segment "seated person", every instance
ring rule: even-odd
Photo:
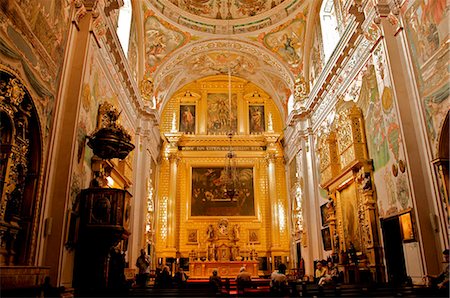
[[[180,287],[184,287],[186,284],[188,278],[187,274],[182,270],[184,269],[180,267],[178,272],[175,274],[174,279],[175,283]]]
[[[209,283],[211,287],[211,289],[215,292],[213,293],[218,293],[221,291],[222,285],[222,281],[220,276],[218,276],[218,272],[216,268],[212,272],[212,274],[209,278]]]
[[[156,282],[158,287],[165,288],[171,287],[172,285],[172,278],[168,266],[164,266],[162,272],[159,274],[157,282]]]
[[[322,261],[318,261],[316,265],[316,268],[314,278],[315,282],[319,282],[321,278],[325,276],[327,272],[327,270],[323,265]]]
[[[432,287],[437,288],[440,290],[444,290],[448,291],[449,287],[449,251],[450,250],[446,249],[443,251],[444,261],[444,266],[445,266],[441,273],[438,275],[425,275],[430,279],[431,285]]]
[[[248,272],[247,272],[245,267],[241,267],[240,269],[240,273],[237,275],[236,279],[238,290],[243,290],[244,288],[252,286],[251,285],[251,274]]]
[[[338,267],[334,266],[333,262],[329,261],[327,264],[326,271],[325,275],[319,279],[318,284],[320,286],[327,284],[336,283],[339,277],[339,273],[337,268]]]
[[[287,278],[285,274],[286,270],[286,265],[282,264],[279,264],[278,269],[278,271],[274,271],[271,275],[270,288],[271,293],[276,295],[280,294],[282,295],[287,293],[288,287]]]

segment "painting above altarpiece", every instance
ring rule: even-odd
[[[192,169],[191,213],[191,216],[255,216],[254,200],[253,168],[237,168],[238,175],[238,191],[236,196],[231,199],[224,194],[223,189],[223,185],[224,169],[220,167],[210,167],[206,168],[201,167]]]

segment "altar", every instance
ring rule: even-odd
[[[223,278],[235,278],[239,273],[241,267],[245,267],[247,272],[249,272],[254,278],[258,277],[258,268],[259,262],[255,260],[250,260],[246,261],[191,261],[189,264],[189,278],[208,278],[212,275],[212,271],[217,268],[218,272],[218,275]]]

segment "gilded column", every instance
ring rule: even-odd
[[[199,106],[200,107],[197,111],[198,115],[201,115],[203,112],[206,116],[207,112],[207,92],[206,90],[202,90],[201,94],[201,98],[199,102],[200,103]],[[198,132],[199,130],[199,134],[206,134],[207,132],[207,117],[197,117],[199,124],[198,122],[199,127]]]
[[[167,204],[167,244],[168,252],[172,252],[175,253],[176,249],[177,230],[176,229],[176,216],[177,214],[176,209],[177,187],[177,174],[179,157],[178,156],[178,142],[182,134],[183,133],[171,133],[165,135],[169,143],[167,151],[168,157],[170,163],[169,182],[169,190]]]
[[[272,153],[267,153],[268,170],[268,175],[269,197],[271,209],[271,235],[272,247],[278,247],[280,242],[280,231],[278,213],[278,208],[276,184],[275,166],[275,162],[276,156]]]
[[[267,152],[266,158],[268,165],[267,172],[268,170],[268,181],[269,197],[271,212],[271,243],[271,249],[273,252],[273,248],[279,248],[280,244],[280,227],[279,208],[277,192],[276,181],[276,166],[277,150],[276,141],[278,140],[279,134],[266,134],[267,147],[266,154]]]

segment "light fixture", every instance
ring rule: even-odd
[[[228,51],[227,67],[228,69],[228,94],[229,118],[228,125],[229,130],[227,135],[229,139],[229,149],[226,155],[223,180],[223,190],[224,196],[232,201],[237,201],[235,197],[238,195],[238,189],[237,191],[238,183],[238,177],[236,160],[236,156],[233,151],[232,142],[233,134],[234,134],[232,122],[232,104],[231,81],[231,75],[230,60],[231,58],[230,51]]]

